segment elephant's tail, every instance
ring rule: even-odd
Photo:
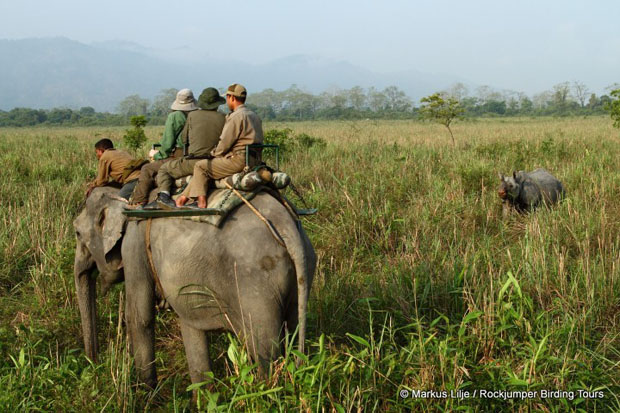
[[[310,241],[302,227],[300,221],[291,227],[285,226],[290,230],[284,232],[294,231],[294,234],[283,234],[286,244],[288,252],[293,262],[295,268],[297,283],[298,301],[298,346],[299,352],[303,354],[305,349],[306,320],[307,316],[307,306],[309,297],[309,293],[315,269],[316,261],[316,257]]]

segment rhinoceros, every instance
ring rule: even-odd
[[[540,168],[530,172],[521,171],[513,173],[512,177],[507,177],[500,173],[499,175],[501,182],[498,192],[499,196],[506,202],[514,207],[517,211],[522,212],[530,211],[543,204],[549,206],[558,202],[564,195],[564,189],[562,183],[550,173],[544,169]]]

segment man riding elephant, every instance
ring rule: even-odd
[[[198,162],[194,165],[193,177],[186,189],[176,202],[176,206],[180,207],[186,204],[189,198],[197,198],[197,207],[206,208],[207,204],[207,194],[209,179],[220,179],[242,171],[245,166],[245,147],[249,144],[263,144],[263,136],[262,123],[258,115],[245,106],[247,94],[246,88],[239,84],[233,84],[226,90],[226,101],[231,112],[227,115],[225,124],[217,146],[211,153],[212,159],[205,159]],[[252,164],[259,162],[259,158],[253,156],[249,158]]]
[[[176,207],[170,196],[174,180],[192,174],[196,163],[202,159],[205,159],[216,146],[225,123],[225,116],[217,111],[220,105],[227,102],[214,87],[210,87],[203,90],[198,101],[199,110],[190,112],[181,135],[184,144],[187,149],[187,154],[183,158],[171,160],[162,165],[157,174],[157,186],[159,191],[157,200],[160,206],[167,207]]]
[[[97,176],[95,180],[89,184],[86,194],[87,198],[94,188],[108,185],[110,180],[123,185],[119,194],[120,197],[127,199],[129,198],[137,182],[139,174],[139,170],[129,171],[127,169],[133,160],[132,156],[128,153],[124,151],[115,149],[113,143],[110,139],[104,138],[95,143],[95,150],[98,161],[97,172]]]
[[[171,106],[172,111],[167,118],[159,150],[153,149],[149,152],[149,156],[154,161],[142,167],[139,179],[132,196],[131,203],[137,206],[142,206],[148,202],[149,193],[155,184],[155,177],[158,171],[165,162],[174,159],[180,158],[183,153],[183,143],[181,139],[181,133],[184,127],[189,112],[199,109],[195,102],[193,92],[189,89],[183,89],[178,92],[175,100]]]

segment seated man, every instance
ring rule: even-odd
[[[180,159],[174,159],[167,162],[160,168],[157,174],[157,185],[159,189],[158,200],[161,207],[176,207],[170,195],[174,180],[192,174],[195,165],[199,160],[207,158],[209,154],[217,145],[225,122],[225,116],[217,111],[218,107],[226,101],[215,88],[210,87],[203,90],[198,101],[198,105],[201,109],[189,113],[186,123],[181,135],[184,144],[187,148],[187,155]]]
[[[139,170],[135,170],[125,177],[125,169],[133,160],[132,156],[128,153],[124,151],[114,149],[112,140],[105,138],[98,141],[95,145],[95,150],[98,161],[97,172],[97,177],[89,186],[86,193],[87,198],[94,188],[104,186],[108,184],[110,180],[123,185],[118,195],[125,199],[129,198],[137,182],[140,172]]]
[[[176,202],[176,206],[181,207],[191,198],[197,198],[199,208],[206,208],[207,204],[206,196],[208,187],[209,179],[220,179],[242,171],[245,166],[245,146],[249,144],[261,144],[263,140],[262,122],[256,114],[244,105],[247,95],[246,88],[239,84],[234,84],[228,87],[226,94],[226,101],[231,112],[227,115],[225,124],[217,146],[211,153],[212,159],[199,160],[194,166],[193,177],[186,189]],[[252,159],[253,163],[259,160]]]
[[[181,133],[186,122],[187,114],[192,111],[199,109],[195,103],[193,93],[190,89],[183,89],[178,92],[175,100],[171,106],[172,111],[168,116],[165,124],[165,128],[161,142],[161,146],[159,150],[154,149],[150,151],[149,156],[154,161],[142,167],[138,183],[132,196],[132,204],[139,207],[147,203],[149,195],[155,184],[155,176],[162,165],[167,161],[171,159],[181,158],[183,151],[183,144],[181,140]]]

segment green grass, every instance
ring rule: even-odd
[[[122,285],[99,300],[101,359],[97,365],[84,358],[72,270],[75,242],[71,223],[82,201],[86,180],[93,178],[96,164],[92,144],[105,135],[119,142],[124,128],[0,129],[0,286],[0,410],[85,411],[182,411],[189,408],[192,388],[198,389],[200,409],[215,411],[398,411],[409,408],[422,411],[620,411],[620,134],[607,118],[600,118],[483,120],[454,124],[455,149],[444,127],[405,121],[310,122],[266,125],[266,129],[285,129],[327,141],[326,146],[298,147],[285,154],[283,165],[310,204],[319,208],[319,215],[303,219],[319,258],[309,309],[306,361],[296,368],[293,353],[274,362],[271,376],[260,379],[238,342],[227,335],[213,335],[214,376],[212,382],[190,387],[179,330],[173,313],[160,313],[156,327],[159,387],[152,392],[137,384],[123,327]],[[555,208],[523,216],[515,214],[504,216],[496,190],[497,172],[544,167],[563,180],[568,198]],[[401,399],[399,390],[457,390],[601,391],[604,398],[544,399]],[[155,141],[162,128],[146,128],[150,141]]]

